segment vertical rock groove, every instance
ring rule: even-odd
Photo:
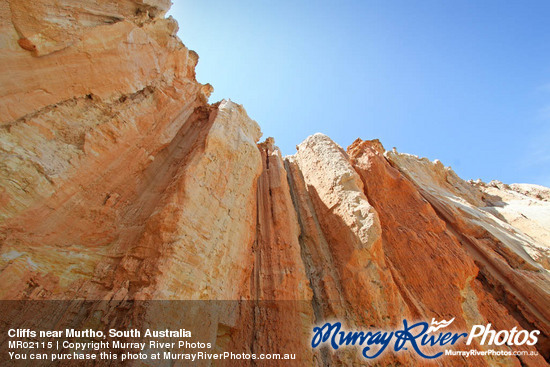
[[[61,303],[47,319],[53,324],[73,314],[82,328],[99,313],[101,326],[165,328],[166,324],[187,323],[198,339],[214,343],[216,352],[229,350],[256,353],[297,353],[296,366],[354,366],[367,364],[359,348],[311,348],[313,326],[339,320],[345,330],[390,330],[403,327],[403,321],[454,320],[449,330],[467,332],[474,325],[492,323],[494,330],[541,330],[538,344],[521,348],[541,355],[504,358],[499,356],[445,357],[430,364],[441,366],[547,366],[550,356],[550,189],[535,185],[465,182],[443,163],[383,149],[381,142],[356,140],[346,151],[324,134],[314,134],[298,145],[296,154],[284,158],[271,137],[260,143],[261,129],[242,106],[229,100],[208,104],[212,86],[199,84],[194,75],[199,56],[178,40],[176,21],[164,17],[170,6],[169,0],[72,1],[68,0],[5,1],[0,7],[0,57],[4,69],[0,76],[0,300],[90,300],[84,309]],[[426,365],[415,352],[406,349],[398,353],[386,352],[372,363],[381,366]],[[452,348],[519,350],[518,346],[459,345]],[[0,317],[4,326],[13,321],[7,312]],[[164,305],[179,305],[187,300],[185,312]],[[152,300],[177,301],[162,303],[160,312]],[[246,365],[263,365],[253,361],[239,361]],[[284,360],[270,365],[286,366]]]
[[[256,307],[254,317],[259,319],[254,332],[255,351],[267,353],[269,346],[283,353],[283,345],[298,345],[304,352],[299,358],[300,363],[310,366],[313,362],[313,355],[306,339],[302,336],[308,334],[314,321],[313,311],[311,307],[312,295],[304,264],[301,260],[299,240],[300,230],[292,202],[286,172],[279,149],[273,145],[273,139],[269,138],[258,146],[262,158],[263,170],[258,180],[257,211],[257,228],[254,255],[254,288],[252,293],[258,305],[272,305],[268,307]],[[272,330],[280,330],[277,336],[278,340],[274,340]]]
[[[500,329],[510,329],[514,326],[531,328],[513,309],[516,296],[505,301],[487,288],[479,275],[488,272],[493,277],[494,285],[501,284],[506,291],[514,293],[513,279],[517,279],[516,270],[507,262],[497,259],[494,253],[490,255],[471,242],[474,237],[467,234],[476,226],[475,222],[461,222],[463,227],[456,231],[454,220],[467,216],[451,215],[455,209],[446,200],[444,205],[432,194],[427,194],[426,184],[413,181],[390,164],[386,158],[384,149],[378,141],[357,141],[348,148],[353,164],[363,180],[367,196],[380,215],[385,249],[389,260],[396,269],[422,308],[424,319],[435,313],[439,318],[456,317],[455,323],[465,328],[471,326],[472,315],[464,314],[461,321],[459,317],[463,312],[463,306],[455,300],[462,297],[474,297],[478,302],[464,301],[475,305],[476,319],[500,325]],[[526,276],[530,268],[524,266],[522,285],[532,298],[528,302],[544,301],[545,297],[544,283],[536,283]],[[534,310],[534,315],[529,311],[531,305],[524,303],[518,308],[531,319],[535,318],[536,328],[545,331],[545,315]],[[542,336],[539,346],[540,355],[545,356],[546,337]],[[541,273],[536,271],[531,277],[538,278]],[[472,288],[476,296],[464,290]],[[468,358],[468,363],[482,363]],[[431,267],[431,263],[438,263],[438,267]],[[416,281],[410,277],[420,277]],[[535,364],[542,362],[530,360]],[[506,308],[514,312],[507,313]],[[493,363],[489,359],[484,363]],[[484,231],[477,230],[478,235]],[[447,196],[441,195],[439,200]]]

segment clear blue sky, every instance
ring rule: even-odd
[[[463,178],[497,179],[506,183],[525,182],[550,186],[550,1],[453,0],[391,1],[323,1],[206,0],[192,1],[175,0],[170,13],[179,21],[179,36],[186,45],[200,54],[197,77],[200,82],[213,84],[215,90],[209,102],[227,98],[244,105],[249,115],[259,123],[266,137],[273,136],[284,154],[293,154],[297,144],[316,131],[326,134],[345,148],[356,138],[381,140],[386,148],[437,159],[450,166]]]

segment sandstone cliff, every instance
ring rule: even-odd
[[[137,304],[132,300],[225,300],[211,309],[198,305],[183,318],[201,329],[201,336],[221,348],[232,346],[255,352],[284,352],[289,344],[299,356],[295,365],[355,365],[365,362],[355,350],[312,350],[309,341],[312,325],[329,320],[344,320],[349,328],[389,329],[400,325],[402,319],[455,319],[453,326],[463,331],[477,324],[491,323],[497,329],[541,330],[538,345],[520,349],[540,352],[537,357],[449,357],[433,363],[439,365],[511,365],[546,366],[550,356],[550,189],[537,186],[464,181],[442,163],[384,149],[378,141],[356,141],[345,151],[327,136],[315,134],[299,145],[296,155],[283,157],[271,138],[260,144],[261,130],[240,105],[226,100],[211,105],[207,101],[212,88],[196,82],[194,69],[199,57],[179,42],[175,20],[163,17],[171,2],[160,0],[87,1],[33,1],[1,0],[0,5],[0,57],[3,66],[0,81],[0,300],[70,300],[105,301],[78,312],[66,305],[53,306],[59,314],[75,315],[82,324],[101,308],[102,323],[128,325],[131,314],[134,325],[162,325],[182,318],[178,310],[156,309],[159,305]],[[387,355],[376,361],[381,365],[424,365],[415,353],[405,352]],[[32,315],[32,307],[19,312]]]

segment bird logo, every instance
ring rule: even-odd
[[[438,331],[437,330],[445,328],[449,326],[455,319],[454,316],[450,321],[442,320],[438,322],[434,319],[436,318],[432,318],[431,326],[428,328],[427,333],[434,332]]]

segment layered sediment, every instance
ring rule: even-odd
[[[381,142],[356,140],[346,151],[322,133],[311,136],[298,146],[296,154],[284,158],[271,137],[260,143],[261,129],[241,106],[229,100],[208,104],[212,86],[197,83],[194,70],[199,57],[178,40],[176,21],[164,17],[170,2],[146,0],[53,2],[44,0],[31,3],[9,0],[0,4],[0,58],[5,70],[0,76],[0,300],[83,300],[93,302],[78,318],[83,323],[101,307],[104,325],[125,320],[121,325],[165,325],[183,316],[133,301],[168,300],[219,300],[215,310],[198,307],[184,318],[219,349],[237,347],[253,353],[283,353],[290,344],[299,356],[296,365],[356,365],[365,361],[355,349],[311,349],[311,327],[327,320],[342,320],[350,330],[390,329],[402,326],[402,320],[453,319],[454,330],[469,330],[473,325],[491,323],[495,329],[541,330],[538,344],[520,349],[540,353],[536,356],[446,357],[433,365],[512,365],[545,366],[550,358],[550,189],[534,185],[507,185],[497,182],[464,181],[440,162],[383,149]],[[405,351],[377,358],[378,365],[425,365],[414,352]],[[74,309],[58,306],[61,314],[77,314]],[[494,348],[518,350],[515,345]]]

